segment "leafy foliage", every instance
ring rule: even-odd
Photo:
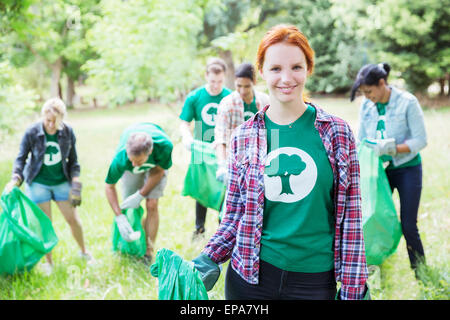
[[[13,133],[19,121],[32,112],[36,105],[35,101],[37,97],[33,90],[26,89],[16,81],[14,77],[15,69],[6,61],[0,61],[0,103],[1,107],[0,118],[0,142],[4,141],[7,137]]]
[[[88,33],[87,38],[89,43],[96,48],[99,58],[88,61],[83,68],[89,75],[88,83],[94,85],[112,105],[122,104],[137,98],[159,98],[165,101],[171,101],[176,99],[180,92],[186,91],[198,77],[200,67],[196,60],[196,47],[197,43],[196,34],[202,29],[202,11],[200,6],[203,0],[181,1],[171,0],[162,2],[155,0],[137,0],[130,6],[128,2],[118,1],[102,1],[100,5],[102,9],[103,16]]]

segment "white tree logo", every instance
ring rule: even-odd
[[[311,192],[315,185],[317,180],[317,167],[314,161],[310,155],[304,151],[300,149],[289,147],[284,147],[270,152],[267,157],[264,177],[265,191],[265,196],[268,200],[287,203],[291,203],[296,202],[304,198]]]
[[[44,158],[44,164],[47,166],[51,166],[55,165],[60,162],[61,162],[62,157],[61,156],[60,148],[58,143],[51,141],[50,141],[46,143],[46,152]]]
[[[203,107],[201,114],[202,119],[207,125],[211,126],[215,126],[215,120],[216,122],[218,104],[216,103],[209,103]]]
[[[247,120],[251,118],[254,114],[252,111],[245,111],[244,114],[244,119]]]
[[[155,165],[150,163],[144,163],[144,164],[138,167],[133,167],[133,171],[131,171],[135,174],[138,174],[149,170],[154,167],[155,167]]]

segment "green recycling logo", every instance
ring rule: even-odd
[[[215,126],[215,123],[217,115],[218,107],[219,105],[216,103],[209,103],[203,107],[201,114],[202,119],[207,125],[211,126]]]
[[[315,185],[317,180],[317,167],[314,161],[310,155],[304,151],[300,149],[289,147],[283,147],[275,150],[269,153],[267,157],[264,176],[265,196],[268,200],[287,203],[291,203],[299,201],[307,196],[311,192]]]
[[[55,142],[49,140],[46,144],[46,149],[44,159],[44,164],[47,166],[52,166],[58,164],[62,160],[59,144]]]

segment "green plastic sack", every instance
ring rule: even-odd
[[[220,211],[221,205],[223,201],[226,189],[226,186],[221,182],[216,179],[216,173],[218,165],[215,152],[210,143],[203,142],[199,140],[194,140],[191,149],[191,159],[185,179],[184,183],[184,187],[182,191],[182,196],[190,196],[196,200],[205,207]]]
[[[112,239],[113,247],[113,251],[117,251],[126,254],[134,256],[141,257],[145,255],[147,246],[145,236],[145,232],[142,226],[142,222],[141,222],[144,210],[141,206],[139,208],[133,209],[125,209],[121,211],[127,218],[131,226],[134,231],[140,231],[141,235],[139,239],[132,242],[128,242],[124,240],[121,236],[116,223],[114,220],[113,227],[113,234]]]
[[[11,192],[2,194],[0,202],[2,210],[0,213],[0,274],[13,274],[31,270],[39,261],[43,256],[51,251],[58,242],[57,236],[53,228],[51,220],[47,216],[38,206],[22,193],[19,188],[14,187]]]
[[[194,267],[192,262],[186,261],[177,254],[168,249],[164,248],[158,251],[156,257],[155,262],[150,268],[151,275],[158,278],[158,296],[159,300],[208,300],[207,292],[199,273]]]
[[[402,234],[401,225],[398,219],[389,184],[382,162],[372,149],[362,142],[358,149],[358,156],[360,164],[360,172],[362,203],[363,229],[367,264],[372,265],[381,265],[385,259],[395,252],[399,243]]]

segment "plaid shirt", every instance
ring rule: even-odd
[[[267,154],[267,136],[265,127],[264,116],[268,105],[234,131],[230,147],[229,164],[229,181],[227,189],[226,212],[217,230],[202,252],[219,264],[231,258],[231,265],[249,284],[258,284],[259,262],[264,206],[264,179],[265,161]],[[335,232],[334,253],[335,279],[341,282],[341,299],[363,299],[367,277],[367,269],[363,237],[359,172],[359,166],[353,133],[346,122],[325,112],[312,104],[317,110],[315,125],[323,142],[333,171],[334,181]]]
[[[236,90],[222,99],[218,108],[218,112],[216,118],[214,135],[216,144],[224,144],[228,146],[231,139],[231,135],[234,129],[236,128],[244,122],[244,104],[240,95]],[[269,97],[264,93],[254,91],[256,107],[259,111],[264,107],[269,104]]]

